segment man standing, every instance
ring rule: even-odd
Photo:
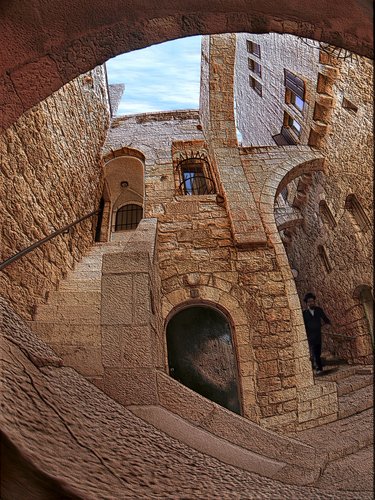
[[[315,366],[317,375],[321,375],[323,370],[321,359],[321,350],[322,346],[321,331],[322,324],[332,324],[321,307],[315,305],[316,296],[312,293],[307,293],[304,298],[307,308],[303,312],[303,316],[306,330],[310,353],[310,358]]]

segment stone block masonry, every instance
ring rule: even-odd
[[[103,69],[98,67],[87,75],[83,75],[70,83],[22,116],[17,122],[2,133],[0,137],[1,176],[0,189],[0,218],[1,234],[0,261],[4,260],[47,235],[98,208],[102,189],[102,172],[100,154],[109,120],[107,99]],[[95,220],[90,219],[78,225],[67,234],[61,235],[11,265],[0,273],[0,292],[25,319],[32,319],[35,303],[46,296],[47,292],[55,289],[59,281],[74,265],[90,247],[93,241]]]

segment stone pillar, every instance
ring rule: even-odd
[[[208,136],[212,155],[215,160],[218,174],[225,197],[232,228],[233,237],[236,245],[241,248],[266,245],[267,240],[258,208],[255,203],[253,194],[246,177],[243,169],[237,142],[234,113],[234,95],[233,91],[236,38],[235,34],[215,35],[210,37],[209,60],[210,67],[209,82],[209,121],[208,130],[205,131]]]

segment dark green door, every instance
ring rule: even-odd
[[[241,413],[239,397],[237,374],[237,365],[233,346],[230,326],[224,315],[213,308],[201,306],[194,306],[183,310],[175,314],[168,323],[167,328],[168,359],[170,375],[186,386],[209,399],[239,414]]]

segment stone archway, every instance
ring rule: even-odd
[[[140,5],[135,2],[120,3],[116,0],[110,0],[104,3],[100,0],[92,0],[89,4],[82,0],[56,0],[51,8],[43,10],[38,0],[31,0],[21,9],[16,0],[10,0],[0,9],[0,41],[3,48],[0,69],[0,128],[6,128],[26,111],[66,83],[116,55],[165,41],[197,34],[236,32],[272,33],[288,33],[324,41],[350,50],[368,57],[373,57],[372,16],[372,3],[368,1],[348,0],[344,5],[338,0],[334,0],[328,4],[323,0],[316,0],[313,4],[307,0],[296,2],[288,0],[279,5],[274,2],[234,0],[224,5],[220,0],[210,0],[204,4],[185,0],[174,1],[165,0],[156,4],[151,0],[147,0]]]
[[[144,177],[144,159],[138,151],[125,148],[123,150],[119,150],[115,156],[107,155],[107,161],[104,167],[104,174],[106,190],[108,194],[109,216],[107,220],[107,227],[106,232],[110,239],[121,239],[121,234],[114,234],[118,229],[117,225],[118,211],[123,207],[132,205],[141,207],[143,215],[144,193],[145,188]]]
[[[239,386],[236,353],[230,323],[224,314],[215,307],[204,304],[188,304],[187,306],[174,312],[170,318],[166,327],[169,372],[172,377],[196,392],[236,413],[241,414],[241,407],[239,395]]]

